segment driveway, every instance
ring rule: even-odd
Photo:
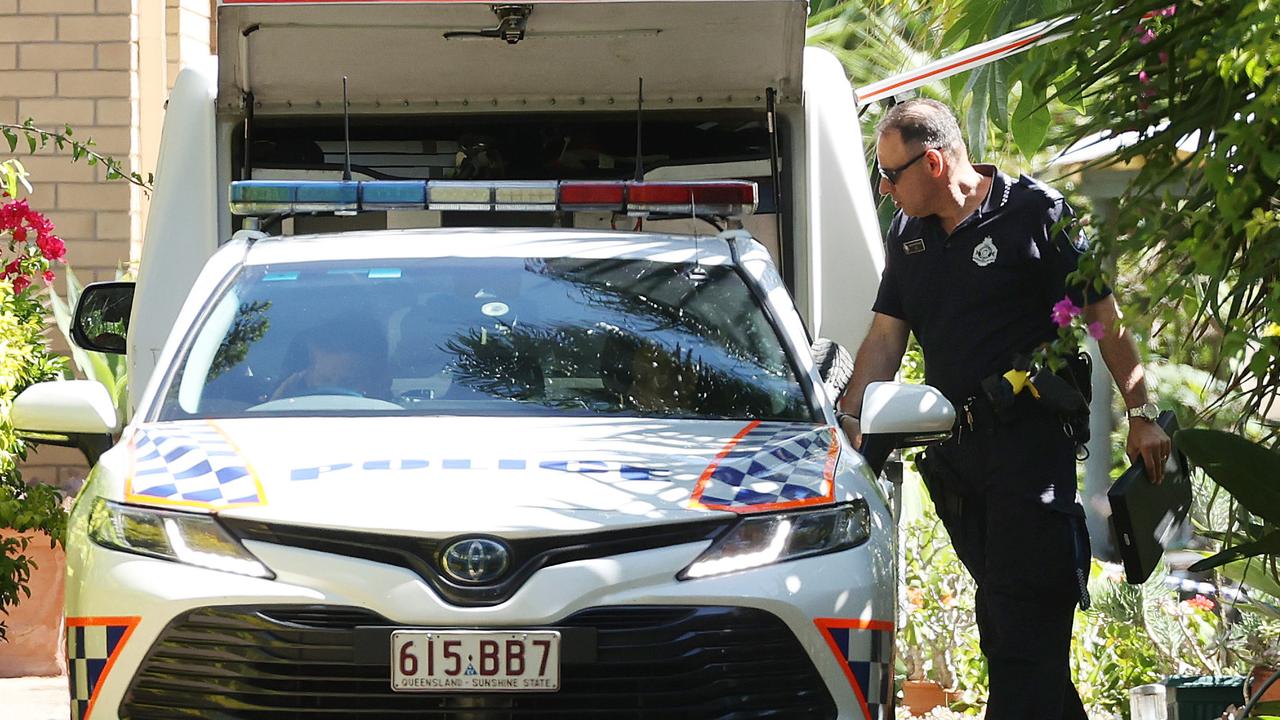
[[[0,678],[0,702],[5,720],[67,720],[69,716],[69,700],[66,676],[61,677],[40,677]]]

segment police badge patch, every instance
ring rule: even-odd
[[[975,264],[980,267],[986,267],[995,261],[998,253],[998,251],[991,237],[986,237],[983,242],[976,246],[973,252],[972,259]]]

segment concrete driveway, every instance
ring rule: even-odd
[[[0,706],[4,720],[67,720],[69,716],[69,699],[66,676],[60,677],[40,677],[0,678]]]

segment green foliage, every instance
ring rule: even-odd
[[[91,166],[101,165],[107,169],[106,180],[123,179],[149,192],[153,189],[154,175],[148,174],[145,178],[139,173],[126,171],[120,161],[101,154],[92,149],[96,144],[92,138],[82,141],[73,137],[74,131],[70,125],[65,125],[61,131],[48,130],[37,126],[33,119],[29,118],[20,125],[9,123],[0,123],[0,135],[7,143],[10,152],[16,152],[20,139],[25,141],[29,153],[34,154],[37,150],[52,146],[60,151],[70,149],[72,162],[84,160]],[[16,193],[9,194],[16,197]]]
[[[77,368],[87,379],[97,381],[107,388],[116,408],[123,408],[127,401],[128,385],[126,356],[122,354],[109,354],[87,351],[77,346],[71,339],[71,327],[75,308],[83,287],[69,264],[65,269],[67,296],[65,300],[56,293],[50,293],[48,298],[56,326],[65,339],[71,351],[71,358]],[[122,279],[123,273],[117,272],[117,279]]]
[[[41,485],[29,485],[22,480],[17,465],[26,455],[26,448],[16,436],[9,419],[13,398],[28,385],[61,376],[65,368],[65,359],[50,354],[44,338],[44,308],[37,292],[30,290],[14,294],[11,283],[0,283],[0,527],[16,531],[17,535],[0,541],[0,610],[16,604],[29,595],[27,584],[34,565],[24,553],[30,543],[44,533],[52,545],[61,542],[66,527],[61,495],[57,489]],[[13,176],[21,168],[15,164],[6,163],[0,166],[7,173],[0,181],[0,187],[15,188],[26,183],[15,183]],[[6,635],[4,625],[0,622],[0,640]]]

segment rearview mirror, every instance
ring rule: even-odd
[[[862,447],[858,449],[877,475],[893,449],[923,445],[944,440],[950,437],[956,416],[954,407],[941,392],[930,386],[892,382],[875,382],[869,384],[864,393],[860,424],[863,435]]]
[[[27,388],[15,398],[10,415],[16,434],[27,442],[72,447],[82,450],[90,465],[95,464],[99,456],[113,445],[113,435],[120,429],[117,413],[107,388],[97,381],[85,380],[41,382]]]
[[[128,327],[132,305],[135,283],[122,281],[91,283],[83,289],[76,307],[71,328],[71,336],[76,345],[87,350],[115,354],[125,354]]]

